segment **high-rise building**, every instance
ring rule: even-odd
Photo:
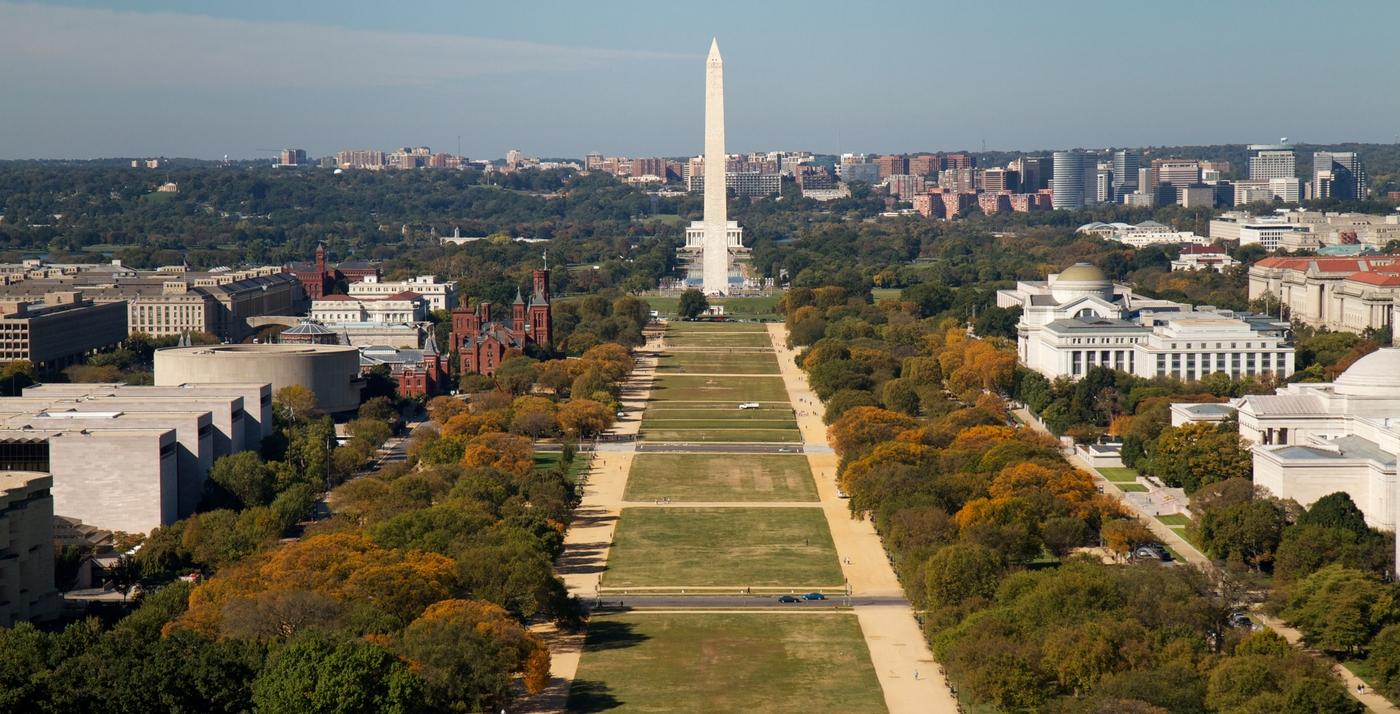
[[[1354,152],[1315,152],[1314,157],[1313,176],[1314,183],[1313,198],[1334,198],[1346,200],[1365,199],[1368,193],[1368,180],[1359,155]]]
[[[904,175],[909,174],[908,165],[908,159],[902,155],[885,155],[878,158],[876,162],[879,172],[879,178],[883,179],[896,175]]]
[[[1053,155],[1052,204],[1054,210],[1077,210],[1085,207],[1086,187],[1084,182],[1086,161],[1085,155],[1076,149],[1072,151],[1056,151]]]
[[[974,168],[976,165],[975,158],[964,153],[953,153],[943,157],[943,165],[945,169],[961,169]]]
[[[1049,188],[1051,179],[1053,175],[1053,165],[1051,157],[1024,157],[1019,160],[1019,166],[1021,177],[1021,190],[1029,194],[1044,189]]]
[[[307,152],[303,149],[292,149],[290,148],[281,150],[280,156],[279,165],[284,166],[298,166],[308,164]]]
[[[1248,179],[1253,180],[1268,180],[1278,178],[1294,178],[1296,174],[1296,154],[1292,147],[1286,144],[1252,144],[1247,147],[1248,157]]]
[[[1114,153],[1112,161],[1113,189],[1112,201],[1121,202],[1124,195],[1132,193],[1138,189],[1138,177],[1140,161],[1139,154],[1133,150],[1119,150]]]
[[[1015,182],[1016,172],[1001,168],[989,168],[982,171],[982,190],[990,192],[1014,191],[1016,187]]]
[[[937,174],[942,168],[942,162],[939,156],[932,154],[919,154],[908,158],[908,173],[913,175],[922,176],[928,176]]]

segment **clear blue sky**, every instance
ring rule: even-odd
[[[729,150],[805,148],[823,152],[1057,148],[1271,141],[1283,135],[1300,142],[1395,141],[1400,134],[1400,91],[1396,91],[1400,1],[1360,0],[1342,3],[1245,0],[920,2],[664,0],[360,2],[356,0],[76,0],[37,4],[0,2],[0,158],[172,156],[256,158],[265,150],[295,145],[320,156],[338,149],[428,145],[474,157],[500,157],[509,147],[544,156],[580,156],[590,150],[633,155],[685,155],[701,150],[703,59],[712,35],[718,36],[726,64]]]

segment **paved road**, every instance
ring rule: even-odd
[[[609,611],[657,608],[710,609],[815,609],[826,610],[840,608],[908,604],[901,596],[865,596],[846,598],[840,595],[828,595],[828,600],[779,603],[776,595],[682,595],[678,594],[658,595],[610,594],[590,603],[591,609],[600,612]]]

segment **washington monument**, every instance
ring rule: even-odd
[[[703,226],[702,271],[703,292],[707,294],[728,294],[730,267],[727,209],[726,177],[727,159],[725,149],[723,72],[723,64],[716,38],[712,42],[706,65]]]

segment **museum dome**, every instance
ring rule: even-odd
[[[1365,356],[1348,367],[1334,382],[1335,391],[1339,394],[1355,396],[1400,396],[1400,348],[1382,348]]]
[[[1063,303],[1087,296],[1095,296],[1107,300],[1112,300],[1112,283],[1099,267],[1081,261],[1069,267],[1056,275],[1051,286],[1051,291],[1056,300]]]

